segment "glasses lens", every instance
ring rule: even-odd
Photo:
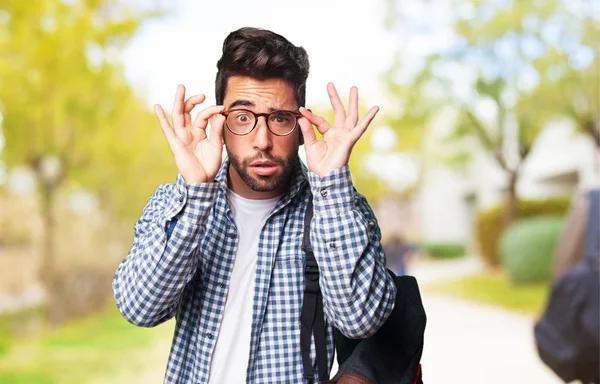
[[[245,134],[249,132],[253,129],[255,121],[255,117],[251,112],[244,110],[235,110],[230,113],[227,118],[227,122],[228,126],[234,133],[241,134]]]
[[[273,112],[273,113],[269,115],[269,119],[268,124],[272,132],[278,135],[285,135],[290,133],[294,128],[296,124],[296,118],[293,113],[284,111]]]

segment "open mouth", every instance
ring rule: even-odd
[[[251,163],[249,167],[257,174],[261,176],[269,176],[273,174],[278,170],[279,166],[277,163],[267,160],[258,160]]]

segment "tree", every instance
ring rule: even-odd
[[[420,63],[418,74],[422,79],[413,90],[425,104],[431,104],[431,94],[435,95],[433,113],[451,105],[457,111],[456,120],[448,141],[456,158],[469,159],[473,151],[462,144],[466,142],[477,145],[492,155],[498,165],[507,175],[507,207],[504,224],[509,224],[517,215],[517,184],[521,168],[535,140],[548,121],[565,114],[577,121],[583,132],[598,132],[598,68],[592,64],[598,61],[597,43],[599,15],[597,11],[590,13],[590,2],[542,0],[521,2],[509,0],[462,0],[435,4],[436,8],[446,11],[445,20],[448,25],[436,26],[450,36],[447,44],[414,60]],[[413,12],[420,7],[423,13],[431,11],[434,2],[402,2],[388,1],[390,9],[388,23],[391,29],[410,29],[410,21],[405,12]],[[421,19],[416,30],[426,30]]]
[[[142,21],[157,14],[156,10],[140,9],[114,1],[86,0],[65,2],[56,0],[34,0],[25,2],[16,0],[0,0],[0,110],[3,116],[2,131],[6,144],[0,155],[8,168],[25,165],[33,171],[40,194],[41,209],[44,225],[44,242],[40,274],[42,282],[49,288],[55,278],[55,260],[53,238],[54,223],[53,208],[57,191],[69,182],[90,186],[106,180],[102,172],[114,175],[120,165],[103,156],[110,153],[122,153],[125,145],[118,134],[109,139],[107,132],[114,133],[117,126],[123,127],[123,117],[132,112],[120,108],[135,106],[136,117],[130,116],[134,122],[144,115],[132,91],[125,84],[117,53],[132,36]]]

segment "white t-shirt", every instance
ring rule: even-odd
[[[248,200],[228,190],[227,196],[238,231],[238,246],[233,269],[230,280],[223,317],[217,338],[211,361],[209,384],[231,384],[246,383],[246,373],[249,356],[255,280],[255,274],[260,233],[269,215],[281,197],[262,200]]]

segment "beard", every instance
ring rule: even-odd
[[[230,164],[235,170],[246,185],[254,191],[259,192],[269,192],[277,190],[285,190],[286,185],[289,185],[295,170],[300,165],[300,160],[297,152],[292,153],[286,158],[276,156],[272,156],[264,152],[260,153],[255,156],[241,160],[240,158],[233,155],[227,151]],[[282,169],[281,173],[270,176],[252,175],[248,172],[249,164],[260,159],[265,159],[273,162],[279,165]]]

